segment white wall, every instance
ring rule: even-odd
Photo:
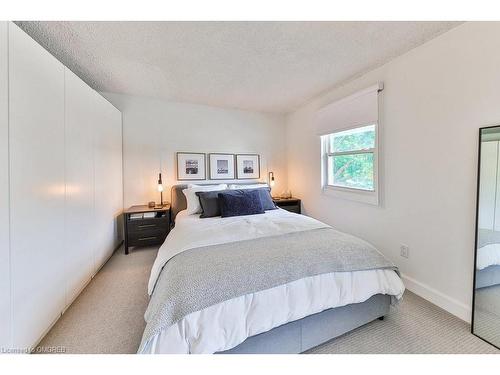
[[[310,101],[287,118],[287,149],[289,186],[296,195],[302,198],[306,213],[371,242],[399,266],[405,276],[407,287],[466,320],[470,319],[470,309],[472,293],[478,127],[500,123],[500,51],[497,47],[500,43],[500,23],[466,23],[365,75]],[[313,117],[316,110],[324,105],[378,82],[383,80],[385,88],[381,95],[381,205],[377,207],[322,195],[320,188],[320,139],[315,134]],[[399,256],[401,242],[410,246],[410,258],[406,259]]]
[[[491,230],[495,230],[495,222],[500,222],[500,210],[499,211],[499,218],[496,220],[497,192],[497,186],[499,177],[497,172],[499,164],[499,157],[498,153],[499,145],[499,141],[483,141],[481,145],[480,177],[479,198],[478,228]]]
[[[124,206],[143,204],[153,200],[159,203],[159,193],[155,190],[160,164],[165,186],[164,199],[170,201],[170,186],[176,183],[175,153],[179,151],[196,152],[257,153],[261,155],[261,180],[267,180],[267,171],[275,171],[276,184],[272,194],[279,194],[286,186],[285,135],[284,116],[251,112],[184,103],[168,102],[150,98],[107,93],[102,94],[122,111],[123,121],[124,199]]]

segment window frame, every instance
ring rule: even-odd
[[[377,121],[372,123],[353,126],[336,130],[331,133],[321,136],[321,146],[322,174],[321,186],[323,193],[339,198],[377,205],[379,204],[379,138],[380,128]],[[333,157],[341,155],[358,155],[368,153],[373,154],[373,190],[344,186],[330,185],[328,175],[328,161],[329,157]],[[330,137],[337,133],[365,127],[375,125],[375,139],[373,148],[341,152],[331,152],[330,147]]]

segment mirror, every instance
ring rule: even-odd
[[[500,347],[500,126],[480,128],[479,135],[478,185],[476,222],[476,239],[474,269],[473,311],[472,322],[472,333],[495,346]]]

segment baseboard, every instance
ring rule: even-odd
[[[451,297],[446,295],[431,287],[404,274],[401,275],[406,288],[410,291],[434,304],[468,323],[471,323],[471,307]]]

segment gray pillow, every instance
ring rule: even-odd
[[[265,187],[263,188],[255,188],[257,189],[254,189],[259,191],[260,197],[262,204],[264,210],[271,210],[278,209],[273,201],[270,193],[271,189],[269,187]]]
[[[217,190],[219,191],[198,192],[194,193],[198,196],[202,210],[200,218],[207,218],[212,217],[221,216],[221,213],[219,201],[218,194],[225,190]]]

